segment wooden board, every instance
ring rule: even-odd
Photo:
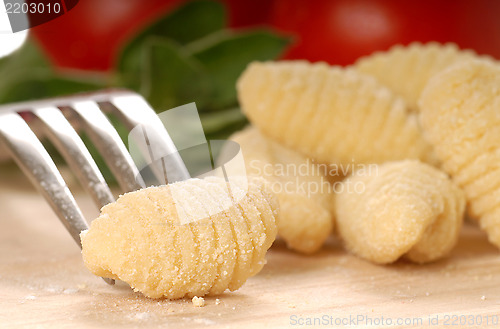
[[[0,327],[5,328],[71,328],[125,328],[142,327],[146,328],[245,327],[293,328],[307,321],[321,320],[322,327],[363,327],[371,324],[375,327],[385,327],[389,321],[409,321],[413,324],[392,327],[439,327],[433,325],[437,318],[442,325],[447,318],[450,325],[456,317],[456,324],[467,320],[470,325],[457,327],[476,327],[479,322],[492,328],[500,315],[500,257],[497,249],[488,243],[483,233],[471,225],[464,227],[459,245],[449,258],[429,265],[421,266],[402,261],[390,266],[377,266],[347,254],[334,238],[315,256],[302,256],[287,250],[282,243],[276,243],[268,254],[268,263],[260,274],[250,279],[239,291],[219,296],[220,304],[216,305],[216,298],[207,298],[205,308],[195,308],[189,300],[170,301],[149,299],[131,291],[125,283],[109,286],[86,270],[82,262],[79,250],[45,202],[18,171],[1,167],[0,175]],[[97,213],[90,200],[76,187],[78,199],[86,214],[93,216]],[[349,318],[360,320],[353,323]]]

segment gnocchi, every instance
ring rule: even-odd
[[[393,262],[403,256],[415,262],[422,263],[436,260],[446,255],[456,243],[462,223],[465,204],[463,193],[444,173],[433,167],[415,160],[392,162],[381,165],[369,175],[358,175],[355,171],[343,184],[363,185],[363,189],[358,192],[342,192],[337,194],[335,202],[337,225],[337,229],[348,250],[361,257],[376,263],[384,264]]]
[[[83,260],[88,269],[96,275],[125,281],[134,289],[151,298],[165,297],[171,299],[220,294],[227,289],[233,291],[241,287],[246,280],[260,271],[265,263],[265,255],[275,238],[277,231],[278,202],[263,179],[231,177],[229,184],[222,178],[208,177],[203,179],[193,179],[164,186],[148,188],[122,195],[117,201],[102,208],[100,216],[91,223],[90,229],[81,233]],[[199,219],[182,225],[182,215]],[[234,195],[241,192],[243,197],[236,202]],[[225,210],[221,204],[231,204]]]
[[[472,217],[478,219],[481,227],[486,231],[491,242],[500,248],[500,66],[487,61],[473,60],[466,62],[460,63],[444,71],[430,80],[423,92],[420,100],[422,125],[430,142],[434,144],[437,156],[442,160],[444,170],[450,174],[456,183],[464,189],[469,206],[469,212]]]
[[[360,72],[374,76],[379,82],[385,85],[404,98],[411,109],[417,111],[418,109],[418,99],[423,89],[430,78],[444,69],[449,66],[462,61],[471,59],[477,56],[472,50],[460,50],[454,43],[442,44],[434,42],[423,44],[416,42],[407,46],[397,45],[393,47],[386,52],[378,52],[369,56],[361,58],[355,63],[355,68]]]
[[[270,184],[280,203],[280,219],[278,225],[278,233],[291,249],[304,253],[311,253],[317,251],[323,244],[332,231],[333,221],[331,188],[327,178],[323,175],[319,166],[301,155],[265,137],[254,127],[249,127],[244,130],[233,135],[230,139],[238,143],[242,148],[247,174],[265,178]]]
[[[243,110],[251,122],[265,134],[281,143],[310,157],[321,163],[348,165],[354,163],[377,163],[408,158],[434,162],[434,157],[430,145],[424,140],[415,114],[409,112],[403,99],[394,95],[392,91],[381,85],[372,77],[364,75],[352,69],[345,69],[338,67],[331,67],[324,63],[313,64],[303,61],[284,61],[278,62],[252,63],[241,76],[237,84],[239,99]]]

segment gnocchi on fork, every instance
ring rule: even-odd
[[[136,190],[144,187],[139,171],[127,149],[105,112],[112,112],[130,129],[139,125],[147,128],[151,138],[157,146],[172,155],[166,164],[169,175],[173,180],[189,179],[189,174],[172,141],[155,112],[141,96],[128,91],[104,91],[104,92],[22,103],[9,104],[0,106],[0,140],[22,170],[47,201],[75,241],[81,247],[79,232],[88,229],[88,224],[70,191],[51,157],[38,138],[47,137],[58,150],[81,183],[93,199],[96,205],[100,208],[115,200],[114,196],[79,134],[80,128],[88,135],[110,169],[122,190],[126,192]],[[33,119],[26,122],[21,115],[22,111],[32,115]],[[106,282],[113,283],[112,279]]]

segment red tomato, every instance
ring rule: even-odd
[[[434,40],[441,42],[454,42],[463,48],[472,48],[478,52],[493,55],[500,59],[500,0],[452,0],[446,1],[426,0],[412,1],[388,0],[275,0],[270,19],[271,24],[278,29],[296,36],[296,42],[288,51],[284,58],[293,59],[305,58],[314,61],[326,61],[332,64],[344,65],[353,63],[358,57],[369,54],[377,50],[384,50],[397,43],[407,44],[413,41],[429,42]]]
[[[87,70],[110,70],[118,51],[125,41],[136,31],[155,18],[160,16],[173,6],[185,0],[80,0],[78,4],[69,12],[54,20],[30,29],[42,47],[56,65],[60,67]]]
[[[37,27],[30,29],[47,54],[58,67],[87,70],[110,70],[113,66],[113,61],[121,47],[131,35],[149,22],[162,15],[186,0],[80,0],[76,7],[61,17]],[[252,25],[259,25],[267,22],[272,3],[270,0],[221,0],[228,8],[229,23],[230,27],[244,27]]]
[[[226,6],[228,10],[229,22],[229,26],[238,28],[266,24],[269,22],[269,17],[273,4],[273,0],[221,0]]]

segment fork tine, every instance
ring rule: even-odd
[[[80,181],[83,186],[93,198],[99,209],[109,203],[114,201],[113,195],[92,157],[78,134],[58,108],[54,107],[35,108],[33,112],[40,120],[43,124],[42,128],[46,134],[57,148]]]
[[[155,173],[159,180],[165,183],[179,181],[189,179],[190,175],[177,149],[164,126],[159,117],[142,96],[135,94],[125,94],[121,93],[110,97],[110,103],[113,105],[112,110],[123,120],[130,130],[141,125],[145,137],[149,142],[148,147],[155,149],[149,150],[151,154],[158,155],[161,160],[163,168],[155,168]]]
[[[69,105],[82,121],[82,126],[100,153],[111,170],[121,188],[128,192],[132,191],[145,187],[144,182],[141,177],[138,170],[126,148],[116,130],[98,106],[94,101],[78,101]]]
[[[84,218],[73,197],[52,159],[36,136],[19,114],[15,113],[7,113],[0,115],[0,137],[16,162],[26,175],[47,200],[75,241],[80,245],[80,232],[89,228]]]
[[[37,188],[46,200],[77,244],[81,248],[80,232],[89,228],[74,198],[51,158],[37,137],[18,113],[4,113],[0,115],[0,138],[18,165],[36,188]],[[115,280],[107,278],[101,278],[108,284],[113,285]]]
[[[21,169],[45,198],[78,245],[81,245],[79,233],[89,228],[76,202],[50,156],[36,136],[21,116],[16,113],[8,113],[0,115],[0,137]]]

